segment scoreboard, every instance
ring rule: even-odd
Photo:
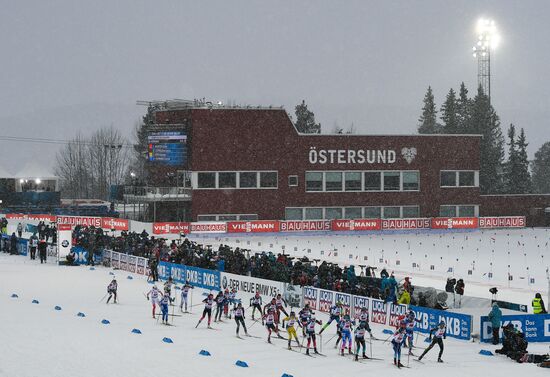
[[[187,161],[187,134],[183,131],[159,131],[157,132],[150,132],[148,136],[148,161],[171,166],[178,166],[185,165]]]

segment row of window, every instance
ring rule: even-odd
[[[478,206],[474,205],[440,205],[440,217],[477,217],[479,213]]]
[[[344,191],[348,192],[367,191],[418,191],[420,188],[420,176],[418,171],[368,171],[364,172],[356,171],[334,172],[309,171],[305,173],[306,189],[307,192],[333,192]]]
[[[244,172],[200,172],[196,173],[197,180],[194,186],[199,189],[276,189],[278,186],[278,173],[275,171],[248,171]]]
[[[207,215],[198,215],[196,220],[200,222],[213,221],[238,221],[236,220],[245,221],[249,221],[258,220],[258,214],[209,214]]]
[[[319,220],[324,219],[328,220],[339,219],[364,219],[387,218],[418,218],[420,215],[419,206],[370,206],[366,207],[307,207],[285,208],[285,220]]]
[[[479,179],[476,171],[441,171],[440,182],[440,187],[479,187],[478,181]]]

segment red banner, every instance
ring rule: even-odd
[[[432,219],[432,229],[472,229],[478,227],[478,218],[472,217],[467,217],[459,218],[436,218]]]
[[[227,224],[223,222],[217,222],[213,223],[205,222],[200,222],[196,223],[190,223],[190,233],[225,233],[227,230]]]
[[[289,232],[312,231],[327,231],[331,230],[331,220],[321,220],[315,221],[279,221],[279,228],[280,232]]]
[[[102,218],[102,223],[101,227],[104,229],[124,231],[127,231],[129,228],[129,224],[127,219],[113,218]]]
[[[190,224],[186,222],[161,222],[159,223],[153,223],[153,234],[175,234],[186,233],[186,234],[190,232]]]
[[[54,215],[42,214],[6,214],[6,219],[21,220],[32,220],[41,221],[56,222],[56,216]]]
[[[73,227],[69,224],[58,224],[58,231],[65,231],[73,229],[71,228]]]
[[[503,217],[479,217],[479,228],[521,228],[526,226],[526,218],[523,216],[507,216]]]
[[[427,229],[431,228],[431,219],[427,218],[412,218],[410,219],[386,219],[382,220],[382,228],[385,229]]]
[[[84,226],[93,226],[99,229],[102,225],[102,217],[93,217],[71,216],[57,216],[57,224],[69,224],[73,226],[79,225]]]
[[[331,229],[334,231],[358,231],[377,230],[381,230],[381,223],[382,223],[380,219],[356,219],[352,220],[332,220]]]
[[[254,233],[275,232],[279,231],[279,221],[237,221],[235,222],[229,222],[227,225],[227,233]]]

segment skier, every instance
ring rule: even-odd
[[[231,293],[228,291],[230,290],[226,288],[223,295],[224,300],[223,305],[223,312],[224,316],[226,319],[229,318],[229,306],[231,298]]]
[[[254,316],[256,309],[260,312],[260,317],[262,314],[262,298],[258,290],[255,294],[250,300],[250,307],[252,307],[253,308],[252,313],[252,320],[256,320],[254,318]]]
[[[355,341],[356,347],[355,357],[355,361],[358,361],[359,353],[359,351],[362,347],[362,357],[365,359],[369,359],[366,355],[366,345],[364,337],[366,331],[365,322],[360,322],[358,327],[355,329],[354,334]]]
[[[269,303],[264,306],[263,313],[264,316],[271,311],[273,312],[274,318],[274,324],[278,332],[278,326],[279,320],[278,322],[277,311],[276,300],[277,299],[273,298],[272,299]]]
[[[400,361],[401,355],[401,347],[404,342],[406,334],[406,328],[402,322],[399,327],[392,336],[392,341],[391,339],[392,346],[394,353],[394,365],[400,368],[404,366]]]
[[[108,304],[112,296],[114,296],[114,303],[117,303],[117,283],[116,279],[113,279],[107,288],[107,292],[109,293],[109,296],[106,302]]]
[[[169,277],[167,281],[164,284],[164,296],[168,296],[169,304],[172,305],[173,299],[171,296],[171,292],[173,284],[174,284],[173,281],[172,277]]]
[[[441,358],[444,348],[443,339],[446,339],[446,325],[444,321],[441,321],[438,326],[430,330],[430,334],[429,339],[432,341],[428,347],[423,352],[418,359],[420,362],[427,352],[433,348],[436,343],[440,349],[437,361],[441,363],[444,361]],[[432,338],[432,333],[435,333],[433,339]]]
[[[363,307],[357,317],[358,321],[360,325],[362,324],[364,329],[369,333],[371,338],[373,338],[373,337],[369,324],[369,316],[368,311],[366,307]]]
[[[413,355],[412,352],[412,348],[414,347],[413,343],[414,331],[415,324],[421,322],[420,320],[416,318],[415,312],[411,309],[410,309],[404,321],[405,322],[406,330],[406,340],[408,341],[409,353],[409,354]]]
[[[212,308],[214,301],[214,297],[211,293],[202,301],[205,305],[203,312],[203,313],[197,324],[195,327],[196,329],[202,321],[207,315],[208,317],[208,328],[211,328],[210,323],[211,325],[211,320]]]
[[[38,239],[36,235],[36,233],[34,233],[30,238],[30,258],[31,260],[35,260],[36,258],[36,252],[38,245]]]
[[[287,304],[286,301],[282,298],[281,294],[277,294],[275,300],[275,302],[277,310],[277,322],[279,322],[280,314],[280,312],[284,313],[285,316],[288,317],[288,313],[286,311],[284,307],[288,305]],[[284,325],[284,320],[283,322],[283,327]]]
[[[152,310],[152,315],[154,319],[155,317],[156,306],[160,304],[159,298],[163,296],[162,294],[155,285],[154,285],[151,290],[147,293],[147,299],[148,301],[151,296]]]
[[[316,346],[316,342],[315,325],[317,324],[322,325],[322,321],[316,319],[313,313],[311,313],[311,314],[306,325],[307,346],[306,350],[306,354],[309,355],[309,351],[310,345],[312,342],[314,348],[314,352],[315,354],[319,354],[319,353]]]
[[[38,247],[39,255],[41,264],[44,263],[46,263],[47,257],[47,244],[45,240],[43,239],[42,238],[39,242]]]
[[[222,291],[219,291],[215,299],[216,305],[216,311],[214,317],[214,322],[218,322],[216,321],[223,322],[220,317],[222,316],[225,299]]]
[[[306,326],[308,322],[311,315],[311,311],[309,305],[310,304],[306,304],[302,310],[298,313],[298,315],[300,322],[300,327],[302,328],[302,332],[304,337],[306,336]]]
[[[267,339],[268,343],[271,343],[271,336],[272,332],[276,333],[277,337],[283,339],[275,325],[275,315],[276,311],[273,307],[269,307],[267,311],[267,314],[263,316],[262,323],[263,325],[265,321],[265,325],[268,331],[268,337]]]
[[[189,291],[194,288],[186,281],[185,285],[182,286],[181,291],[181,298],[180,309],[183,313],[183,307],[185,304],[185,311],[187,314],[188,310],[188,297]]]
[[[350,319],[350,315],[346,314],[339,325],[340,325],[342,336],[342,341],[340,353],[343,357],[345,353],[346,343],[348,344],[348,350],[349,354],[353,354],[352,349],[352,341],[351,332],[353,328],[354,323]]]
[[[295,324],[296,324],[301,327],[300,322],[297,320],[296,315],[294,311],[291,311],[289,315],[283,319],[283,322],[286,322],[286,328],[288,336],[288,348],[290,351],[291,347],[291,342],[294,337],[295,340],[299,347],[300,345],[295,328]]]
[[[234,314],[234,318],[237,325],[236,333],[237,337],[239,337],[239,333],[240,325],[242,324],[245,333],[248,337],[247,329],[244,321],[245,317],[245,311],[241,303],[238,303],[236,307],[236,308],[233,309]]]
[[[160,301],[160,305],[162,316],[162,323],[168,325],[168,307],[171,301],[170,295],[166,294],[165,294]]]
[[[330,308],[330,318],[328,322],[322,327],[319,333],[320,334],[334,321],[336,321],[336,323],[339,323],[341,315],[342,315],[342,304],[338,301],[335,305]]]

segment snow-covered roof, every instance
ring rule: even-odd
[[[15,176],[7,170],[2,166],[0,164],[0,179],[14,178],[13,177]]]
[[[14,175],[14,178],[35,179],[35,178],[46,179],[58,179],[49,169],[39,167],[36,163],[29,162],[24,165],[22,169]]]

